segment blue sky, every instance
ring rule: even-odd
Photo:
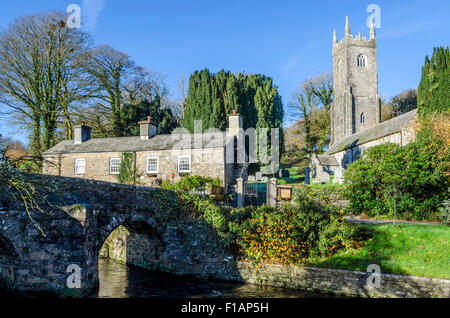
[[[344,35],[345,15],[349,16],[353,36],[359,32],[368,37],[369,30],[366,25],[367,17],[371,14],[365,11],[369,4],[377,4],[381,10],[381,28],[376,29],[378,44],[379,95],[390,97],[403,90],[418,87],[425,54],[431,55],[433,46],[448,46],[450,42],[450,1],[425,0],[407,1],[363,1],[239,0],[158,0],[68,0],[46,0],[34,1],[17,0],[13,1],[2,1],[2,9],[0,13],[0,28],[4,29],[17,17],[37,12],[45,12],[55,9],[64,11],[69,4],[79,4],[82,9],[82,27],[91,32],[97,45],[108,44],[128,54],[140,65],[166,75],[167,82],[175,98],[178,76],[188,77],[195,70],[207,67],[214,72],[224,69],[236,72],[261,73],[272,77],[282,96],[284,105],[288,103],[292,91],[304,80],[321,72],[329,72],[332,68],[331,51],[333,29],[336,29],[339,40]],[[21,140],[25,140],[24,134],[9,125],[4,118],[0,124],[0,133]]]

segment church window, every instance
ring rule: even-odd
[[[354,153],[353,157],[353,161],[355,161],[359,159],[361,155],[361,151],[357,148]]]
[[[360,118],[360,123],[365,123],[365,114],[363,113],[361,113]]]
[[[357,66],[362,67],[366,67],[366,58],[363,54],[359,54],[357,58]]]

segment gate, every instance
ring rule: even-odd
[[[250,205],[257,206],[261,205],[266,204],[267,183],[263,182],[245,182],[244,185],[244,205]]]

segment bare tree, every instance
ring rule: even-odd
[[[132,104],[146,100],[151,103],[153,100],[158,99],[161,101],[161,105],[165,106],[169,93],[167,85],[165,81],[165,75],[159,72],[153,71],[149,71],[142,67],[136,67],[135,71],[131,75],[129,79],[125,82],[122,88],[125,101]]]
[[[300,118],[297,126],[302,127],[296,131],[303,134],[300,139],[304,140],[304,149],[305,153],[319,153],[323,152],[329,143],[330,139],[330,110],[333,97],[332,80],[331,74],[321,74],[305,81],[293,92],[289,106],[291,109],[290,116],[295,116]]]
[[[55,144],[55,133],[59,118],[64,115],[68,121],[69,108],[76,101],[81,101],[91,95],[90,82],[84,77],[77,62],[78,57],[89,47],[90,42],[88,34],[76,29],[67,28],[64,23],[66,15],[56,12],[45,14],[37,14],[17,19],[0,37],[0,101],[9,107],[7,112],[26,118],[32,130],[30,145],[31,153],[38,154]],[[67,121],[67,129],[72,129]]]
[[[183,119],[184,117],[185,102],[188,96],[189,83],[185,76],[179,76],[178,78],[178,82],[177,89],[181,96],[181,101],[180,105],[182,117]]]
[[[320,101],[324,109],[330,111],[333,98],[333,82],[331,73],[320,73],[320,74],[311,79],[309,86],[313,93]]]
[[[410,89],[402,92],[396,96],[392,99],[393,108],[395,113],[395,117],[405,113],[415,109],[417,108],[417,90],[415,89]]]
[[[135,64],[128,55],[113,48],[107,45],[102,45],[85,53],[82,59],[85,71],[95,77],[101,94],[99,98],[108,104],[104,106],[110,107],[112,131],[114,136],[121,136],[122,132],[122,123],[121,108],[123,104],[122,95],[122,84],[127,81],[136,69]]]
[[[413,110],[417,108],[417,89],[409,89],[402,92],[395,96],[388,102],[386,102],[382,98],[382,104],[381,111],[382,121],[388,120],[405,113]]]

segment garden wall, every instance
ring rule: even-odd
[[[371,273],[367,272],[335,269],[318,268],[290,265],[268,265],[255,266],[249,263],[243,262],[239,262],[237,266],[240,276],[244,282],[271,286],[292,288],[313,291],[317,291],[333,293],[340,295],[345,295],[365,297],[435,297],[446,298],[450,297],[450,280],[426,277],[386,274],[381,273],[379,277],[380,284],[378,288],[369,286],[367,282]]]

